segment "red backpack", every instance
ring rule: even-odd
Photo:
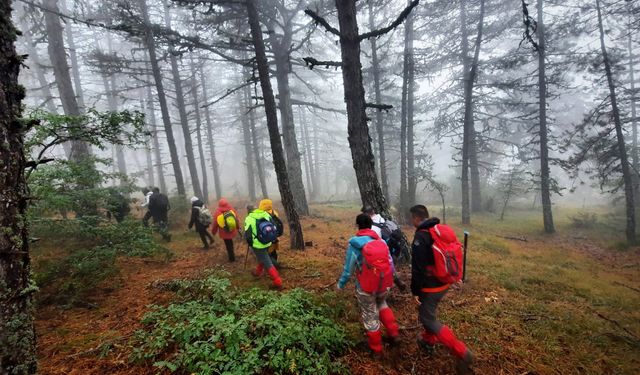
[[[428,230],[433,240],[434,266],[427,267],[432,276],[444,283],[451,284],[458,282],[462,279],[463,271],[463,246],[458,240],[453,229],[447,225],[443,224],[437,224]]]
[[[372,240],[365,245],[362,249],[362,264],[357,275],[361,290],[367,293],[373,293],[384,292],[393,286],[393,277],[392,268],[389,257],[389,250],[387,244],[381,240]]]

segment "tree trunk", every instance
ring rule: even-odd
[[[628,159],[620,115],[617,103],[615,85],[611,68],[611,65],[607,51],[604,38],[604,31],[601,11],[600,0],[596,0],[596,4],[600,37],[600,44],[609,90],[615,128],[616,132],[617,144],[623,178],[625,194],[627,220],[626,231],[627,240],[630,244],[634,244],[636,239],[636,230],[635,207],[633,191],[633,184],[631,172]]]
[[[407,170],[407,188],[406,203],[407,207],[412,206],[416,204],[417,175],[416,176],[415,159],[414,124],[414,108],[415,86],[415,69],[413,45],[414,32],[413,29],[413,15],[411,14],[407,17],[405,26],[406,30],[405,36],[406,42],[405,57],[407,60],[407,73],[406,122],[406,148]]]
[[[256,62],[260,80],[264,102],[274,167],[276,174],[280,193],[282,201],[289,223],[291,246],[292,249],[304,249],[304,242],[303,235],[293,195],[289,185],[289,181],[278,127],[277,114],[277,108],[270,81],[269,67],[259,20],[259,16],[255,4],[255,0],[247,0],[246,3],[253,44],[256,56]]]
[[[389,192],[387,172],[387,166],[384,135],[384,131],[383,114],[381,110],[376,110],[375,125],[377,136],[379,163],[379,167],[381,183],[381,187],[386,200],[389,201],[390,197]],[[374,90],[375,97],[374,99],[376,104],[382,104],[380,82],[381,78],[380,65],[378,57],[377,44],[377,38],[370,38]],[[369,2],[369,26],[372,30],[376,28],[374,17],[373,2]]]
[[[632,19],[631,12],[629,16],[628,35],[629,70],[630,90],[630,99],[632,139],[632,148],[631,152],[632,166],[632,175],[634,179],[633,183],[634,187],[634,200],[636,204],[640,203],[640,159],[638,151],[638,130],[637,117],[636,98],[635,75],[635,66],[633,46]]]
[[[146,160],[147,182],[147,186],[155,186],[155,176],[153,163],[152,147],[147,141],[144,148]],[[141,96],[140,100],[141,112],[146,114],[148,120],[148,112],[146,108],[145,100]],[[147,122],[145,129],[149,134],[153,134],[155,131],[155,129],[151,127],[149,123]]]
[[[310,196],[312,201],[316,199],[317,195],[316,194],[317,190],[316,185],[316,165],[315,165],[312,151],[309,130],[309,124],[307,121],[304,108],[300,108],[301,122],[300,120],[302,139],[303,139],[304,151],[307,173],[307,182],[308,188],[310,192]]]
[[[313,175],[314,197],[319,198],[322,193],[322,189],[320,176],[322,163],[320,159],[321,154],[319,151],[319,140],[318,129],[315,116],[314,115],[312,124],[313,128],[313,155],[314,169],[315,173]]]
[[[146,0],[140,0],[142,17],[146,27],[145,42],[148,52],[154,79],[164,127],[175,177],[178,195],[183,197],[186,196],[186,191],[179,157],[174,136],[162,79],[162,74],[157,60],[154,37],[150,22]],[[161,164],[161,159],[157,162]]]
[[[217,161],[215,148],[215,144],[213,136],[213,124],[211,118],[209,107],[205,107],[205,120],[207,128],[207,142],[209,147],[213,178],[214,178],[214,186],[216,194],[216,199],[219,200],[222,198],[222,190],[219,172],[219,167]],[[201,65],[200,72],[200,80],[202,85],[203,95],[203,102],[208,104],[208,98],[206,80],[203,67]]]
[[[66,115],[73,116],[79,116],[81,112],[78,105],[69,73],[69,66],[67,62],[65,53],[62,30],[59,17],[53,12],[59,12],[57,0],[45,0],[43,4],[46,8],[52,10],[52,12],[44,12],[45,25],[48,39],[48,50],[63,109]],[[70,160],[78,162],[85,159],[91,155],[90,147],[86,142],[78,141],[72,141],[69,156]]]
[[[302,175],[302,171],[299,148],[298,146],[294,121],[289,83],[290,64],[289,57],[289,45],[284,42],[279,42],[275,41],[271,43],[274,50],[274,56],[276,67],[276,78],[278,89],[282,129],[282,135],[287,163],[286,164],[289,179],[297,210],[301,215],[305,216],[309,214],[309,210]]]
[[[11,16],[11,1],[2,1],[0,5],[0,137],[3,145],[0,150],[0,225],[2,229],[0,236],[0,374],[36,374],[37,364],[35,332],[33,322],[33,294],[36,290],[30,279],[29,239],[26,218],[28,195],[28,188],[24,174],[26,162],[24,152],[24,130],[19,121],[24,90],[18,83],[18,75],[22,60],[16,53],[14,45],[18,31],[13,26]]]
[[[72,29],[71,24],[67,24],[67,27],[64,28],[65,34],[67,41],[69,53],[69,57],[71,64],[71,69],[73,77],[74,87],[77,100],[80,111],[83,112],[87,109],[85,108],[84,95],[80,75],[79,65],[77,55],[76,47]],[[61,6],[63,11],[68,14],[69,13],[66,8],[65,0],[61,0]]]
[[[206,170],[206,162],[203,145],[202,132],[202,122],[200,112],[201,109],[199,104],[198,91],[198,86],[196,80],[196,71],[193,59],[191,57],[190,61],[192,93],[196,122],[196,130],[198,146],[198,150],[200,161],[200,165],[202,173],[202,182],[203,196],[206,203],[209,204],[208,177]]]
[[[180,122],[183,134],[183,138],[187,163],[190,174],[192,188],[195,196],[199,198],[203,198],[203,194],[201,189],[194,152],[194,148],[191,137],[191,133],[188,121],[185,104],[182,83],[177,59],[173,47],[169,45],[169,57],[176,96],[176,104],[178,108]],[[167,1],[163,0],[164,15],[165,21],[165,25],[169,30],[171,27],[171,16]]]
[[[403,222],[408,222],[410,216],[408,203],[407,200],[407,155],[407,110],[409,72],[409,61],[410,47],[408,35],[410,30],[405,26],[403,64],[401,102],[401,114],[400,137],[400,213],[399,217],[402,218]]]
[[[360,57],[360,44],[356,14],[355,0],[336,0],[335,4],[337,9],[340,28],[340,39],[342,62],[342,70],[344,89],[344,95],[347,109],[348,127],[348,137],[353,163],[363,205],[373,207],[377,212],[386,217],[390,216],[387,204],[376,174],[374,159],[371,148],[371,140],[367,123],[367,117],[365,109],[365,95],[362,76]]]
[[[263,198],[268,197],[268,190],[267,188],[265,167],[262,162],[263,158],[260,145],[258,142],[258,136],[256,128],[256,122],[254,109],[249,110],[249,123],[252,143],[253,147],[252,151],[255,158],[255,167],[258,177]],[[246,87],[246,108],[251,108],[251,92],[250,87]]]
[[[256,200],[256,187],[254,163],[255,159],[251,136],[251,129],[249,120],[249,116],[246,112],[250,101],[247,97],[248,93],[248,87],[242,90],[242,95],[238,95],[238,112],[241,117],[242,128],[243,132],[243,140],[245,156],[245,161],[247,176],[247,186],[249,198],[252,202]]]
[[[538,0],[537,7],[537,14],[538,57],[539,109],[539,117],[540,159],[541,189],[541,200],[543,212],[543,217],[544,229],[546,233],[554,233],[555,229],[553,221],[550,184],[550,172],[548,156],[548,147],[546,105],[546,75],[545,71],[546,65],[545,61],[546,51],[546,39],[543,15],[543,0]]]
[[[155,160],[156,164],[159,186],[159,187],[162,192],[166,192],[167,188],[165,179],[164,175],[161,151],[159,139],[158,135],[159,131],[156,120],[154,100],[152,94],[151,87],[147,85],[147,117],[151,130]]]

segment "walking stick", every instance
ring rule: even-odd
[[[248,258],[250,250],[250,246],[248,244],[247,246],[247,251],[245,257],[243,269],[246,269],[247,265]]]
[[[463,256],[463,270],[462,281],[464,282],[466,279],[466,269],[467,257],[468,241],[469,233],[468,231],[464,231],[464,243],[463,247],[464,251]]]

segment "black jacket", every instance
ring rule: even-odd
[[[436,288],[446,285],[436,278],[428,274],[427,267],[434,265],[435,261],[432,247],[433,241],[428,229],[440,223],[439,218],[432,218],[424,221],[416,230],[411,250],[412,254],[412,269],[411,290],[414,295],[420,295],[422,288]]]
[[[200,222],[199,218],[200,212],[200,208],[204,207],[204,203],[200,200],[198,200],[192,203],[191,219],[188,225],[189,229],[191,229],[195,223],[196,229],[197,231],[206,230],[207,228],[203,225]]]

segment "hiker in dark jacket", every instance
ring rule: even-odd
[[[199,235],[203,244],[203,249],[208,250],[213,243],[214,239],[212,235],[208,232],[208,227],[211,223],[211,221],[203,223],[203,215],[201,215],[201,211],[205,209],[204,204],[200,199],[196,197],[191,197],[192,208],[191,213],[191,217],[190,221],[188,225],[190,231],[195,224],[196,231]]]
[[[149,213],[152,217],[157,230],[162,236],[165,241],[170,242],[171,240],[171,236],[168,229],[168,212],[170,209],[170,205],[168,197],[160,192],[159,188],[153,187],[152,193],[149,197],[147,206]]]
[[[434,265],[433,239],[428,230],[441,222],[438,218],[430,218],[427,208],[422,205],[415,205],[410,210],[413,224],[416,230],[412,246],[412,269],[411,290],[419,307],[419,319],[424,329],[418,342],[419,346],[428,354],[432,354],[436,343],[443,343],[457,359],[456,365],[458,373],[468,373],[473,360],[473,356],[464,343],[458,340],[450,328],[438,321],[436,315],[438,305],[447,292],[450,286],[431,275],[427,268]]]

